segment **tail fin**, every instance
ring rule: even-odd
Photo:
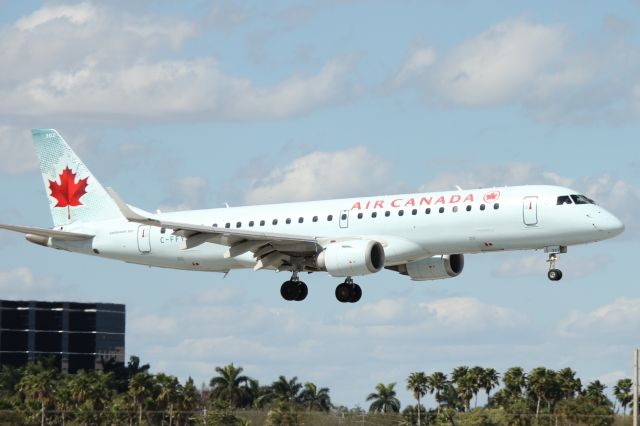
[[[53,222],[56,227],[79,221],[82,222],[117,218],[122,216],[117,206],[102,186],[80,159],[67,144],[55,129],[32,129],[32,135],[36,148],[45,187],[48,196]]]

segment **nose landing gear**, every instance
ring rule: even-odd
[[[362,295],[362,290],[360,286],[354,283],[351,277],[346,277],[345,282],[337,286],[335,293],[337,300],[343,303],[355,303],[359,301]]]
[[[547,261],[549,264],[549,270],[547,274],[549,280],[554,281],[559,281],[563,275],[561,270],[556,268],[556,262],[558,259],[558,254],[567,252],[567,246],[557,246],[553,247],[548,247],[544,250],[550,254]]]
[[[307,297],[308,293],[308,287],[304,282],[300,281],[298,276],[298,272],[293,272],[292,277],[289,281],[285,281],[282,285],[280,291],[281,295],[285,300],[290,301],[302,301]]]

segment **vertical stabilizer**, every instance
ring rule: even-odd
[[[79,221],[88,221],[103,220],[122,217],[115,203],[102,186],[55,129],[32,129],[32,136],[36,149],[53,220],[54,226],[60,226]]]

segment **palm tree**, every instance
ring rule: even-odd
[[[329,395],[329,389],[325,387],[318,389],[314,383],[308,382],[304,384],[304,388],[300,395],[301,402],[304,403],[309,411],[315,410],[328,412],[332,406]]]
[[[599,381],[600,380],[595,380],[588,385],[585,391],[585,395],[595,401],[601,405],[606,405],[611,403],[604,393],[606,386]]]
[[[447,377],[444,373],[440,372],[433,372],[428,378],[428,388],[430,393],[435,393],[435,399],[438,405],[437,409],[439,414],[442,401],[441,395],[448,383]]]
[[[421,426],[420,399],[426,394],[429,384],[428,379],[424,372],[414,372],[409,375],[407,382],[407,390],[411,391],[413,395],[417,402],[417,420],[418,426]]]
[[[243,385],[246,385],[249,379],[247,376],[241,375],[243,371],[242,367],[235,368],[232,363],[224,367],[216,367],[215,371],[220,375],[210,380],[211,393],[214,398],[222,399],[228,402],[231,407],[237,407],[241,401],[244,392]]]
[[[187,422],[190,417],[190,413],[196,410],[198,405],[199,393],[193,379],[189,377],[181,389],[181,392],[178,398],[178,408],[177,423],[180,424],[182,417],[183,424],[187,424]]]
[[[582,389],[581,380],[578,378],[576,378],[576,372],[570,368],[568,366],[557,372],[557,377],[559,382],[561,394],[562,398],[567,399],[573,399],[576,395],[580,393]]]
[[[282,401],[291,402],[298,402],[302,385],[297,380],[297,376],[294,376],[291,380],[287,380],[285,376],[280,375],[277,381],[271,385],[275,399]]]
[[[503,377],[503,381],[507,390],[512,398],[519,398],[523,395],[523,390],[526,387],[527,379],[526,375],[524,371],[521,367],[511,367],[504,373]]]
[[[396,397],[396,393],[394,389],[396,383],[391,383],[385,386],[382,382],[376,385],[376,392],[368,395],[366,401],[373,401],[369,408],[369,412],[376,413],[386,413],[393,412],[398,413],[400,410],[400,401]]]
[[[492,389],[498,386],[499,382],[499,374],[495,369],[491,368],[482,369],[484,370],[480,378],[480,387],[484,389],[487,395],[487,403],[490,397],[490,393]]]
[[[552,384],[555,374],[556,373],[543,367],[536,367],[528,375],[527,380],[529,389],[534,393],[537,399],[536,410],[536,419],[538,418],[542,399],[546,399],[548,391]]]
[[[632,380],[628,378],[620,379],[614,387],[614,391],[613,393],[623,410],[623,417],[626,417],[626,407],[631,403],[633,399],[633,395],[631,391],[632,385]]]
[[[146,372],[140,372],[134,375],[130,380],[128,393],[131,399],[138,410],[138,424],[141,424],[143,407],[153,395],[154,391],[154,383],[150,374]]]
[[[158,373],[155,378],[159,386],[159,392],[157,397],[157,401],[160,407],[167,412],[169,419],[169,426],[172,426],[175,413],[175,406],[178,401],[178,398],[180,394],[181,386],[178,380],[175,376],[168,376],[162,373]]]
[[[40,403],[41,416],[41,424],[45,425],[46,407],[52,402],[53,392],[56,382],[56,375],[55,370],[46,368],[41,364],[34,364],[34,367],[28,366],[25,374],[17,385],[17,391],[24,396],[26,400],[36,401]]]
[[[477,409],[477,395],[481,387],[481,383],[484,372],[484,367],[476,366],[471,368],[468,372],[469,380],[471,384],[474,397],[475,401],[474,405]]]

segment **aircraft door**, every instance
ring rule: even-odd
[[[151,253],[150,232],[150,225],[140,225],[138,231],[138,246],[140,253]]]
[[[528,226],[532,226],[537,225],[538,221],[537,210],[537,202],[538,196],[526,196],[523,201],[523,216],[524,224]]]
[[[349,210],[342,210],[340,214],[339,223],[340,228],[348,228]]]

